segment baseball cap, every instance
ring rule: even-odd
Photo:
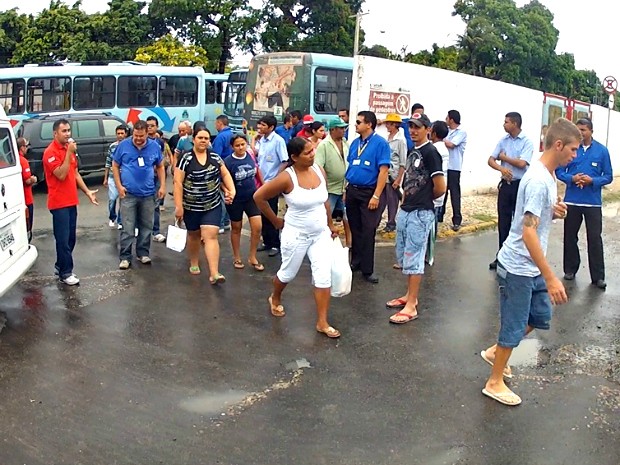
[[[304,125],[307,125],[312,124],[314,121],[314,119],[312,115],[304,115],[302,121]]]
[[[327,126],[328,129],[339,128],[344,128],[348,127],[348,124],[343,121],[343,120],[339,118],[335,118],[328,121]]]
[[[429,128],[433,125],[432,124],[430,120],[426,114],[414,113],[409,121],[409,126],[414,125],[420,128],[424,127]]]
[[[402,123],[402,119],[401,116],[395,113],[388,113],[385,119],[384,118],[384,122],[391,122],[398,123]]]

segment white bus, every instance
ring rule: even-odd
[[[58,113],[87,112],[109,112],[130,124],[140,119],[144,120],[149,116],[157,116],[161,130],[169,134],[176,132],[178,124],[181,120],[205,121],[210,129],[214,130],[215,117],[222,113],[227,75],[205,73],[201,67],[176,67],[130,62],[121,62],[104,65],[83,65],[79,63],[67,63],[60,65],[26,65],[22,67],[0,69],[0,108],[4,109],[16,131],[23,119]]]
[[[26,209],[23,186],[22,173],[16,141],[10,122],[2,108],[0,108],[0,297],[8,291],[30,268],[37,258],[37,251],[35,247],[29,244],[26,223]]]

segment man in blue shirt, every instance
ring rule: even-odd
[[[374,131],[377,125],[377,119],[375,113],[368,111],[358,112],[356,123],[356,131],[360,136],[352,142],[349,150],[348,161],[348,166],[345,176],[348,185],[346,191],[346,211],[352,235],[352,257],[351,266],[354,271],[361,270],[365,280],[374,284],[380,280],[374,273],[374,255],[376,230],[380,221],[379,201],[388,178],[388,171],[390,164],[390,148],[387,141],[383,137],[377,136]]]
[[[298,110],[294,110],[290,112],[292,126],[290,130],[291,138],[296,137],[297,135],[303,128],[302,113]]]
[[[275,128],[275,132],[283,138],[286,144],[292,139],[291,132],[292,124],[291,120],[291,116],[288,114],[284,115],[283,124]]]
[[[501,173],[501,180],[499,186],[497,207],[498,211],[498,220],[499,250],[508,236],[515,211],[518,192],[520,181],[531,163],[534,149],[533,144],[521,130],[522,118],[518,112],[510,112],[506,114],[503,127],[507,134],[500,140],[488,161],[488,165]],[[488,267],[493,270],[497,268],[496,258]]]
[[[127,270],[131,264],[135,227],[139,229],[136,245],[136,252],[139,261],[144,264],[151,264],[151,259],[149,255],[155,204],[165,196],[165,178],[163,158],[158,144],[147,137],[147,122],[139,120],[134,125],[132,137],[124,140],[119,144],[114,153],[112,166],[115,183],[119,193],[123,223],[120,240],[120,260],[119,269]],[[159,185],[157,193],[152,171],[156,168]]]
[[[444,139],[444,143],[447,148],[449,153],[447,185],[447,192],[444,198],[444,212],[449,194],[453,214],[452,219],[453,224],[452,229],[457,232],[460,229],[462,221],[461,206],[461,191],[460,180],[463,162],[463,158],[467,141],[467,133],[460,127],[461,123],[461,114],[456,110],[450,110],[446,118],[446,122],[450,130],[448,136]],[[441,223],[444,218],[440,218]]]
[[[154,116],[149,116],[146,120],[148,138],[153,141],[159,146],[162,156],[163,157],[165,149],[165,143],[158,133],[158,128],[159,120]],[[154,215],[152,232],[153,240],[156,242],[165,242],[166,238],[160,231],[160,207],[163,206],[165,197],[157,200],[154,211]],[[159,189],[157,173],[155,170],[154,172],[155,190]]]
[[[275,178],[286,166],[288,159],[288,154],[285,142],[275,131],[277,121],[275,117],[270,115],[262,117],[258,122],[257,127],[258,131],[262,136],[256,144],[257,156],[259,168],[265,183],[269,182]],[[279,252],[280,248],[280,241],[279,232],[267,218],[263,216],[262,221],[262,230],[263,244],[257,251],[263,251],[267,250],[270,257],[276,256]],[[278,215],[278,196],[268,200],[269,205],[274,212]]]
[[[609,152],[606,147],[592,138],[593,130],[592,121],[588,118],[583,118],[578,120],[576,124],[582,135],[582,142],[578,150],[576,158],[565,167],[559,167],[556,171],[556,177],[567,185],[564,202],[568,205],[568,212],[564,225],[564,242],[563,257],[564,279],[573,280],[580,266],[580,257],[578,243],[578,234],[584,217],[587,231],[587,246],[589,269],[592,284],[601,289],[606,289],[603,243],[602,238],[602,186],[612,183],[613,175]]]
[[[219,115],[215,121],[215,127],[218,133],[214,140],[213,139],[211,149],[214,153],[219,155],[223,160],[232,154],[233,150],[230,142],[233,135],[233,131],[229,126],[229,121],[227,115]]]

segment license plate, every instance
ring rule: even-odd
[[[0,230],[0,247],[2,251],[4,251],[15,243],[15,238],[12,231],[10,225]]]

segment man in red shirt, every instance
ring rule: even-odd
[[[79,279],[73,273],[73,261],[72,254],[76,241],[77,206],[78,202],[77,186],[82,190],[93,204],[98,205],[95,191],[88,189],[78,171],[76,154],[77,146],[71,135],[70,123],[64,119],[54,121],[53,128],[54,139],[46,149],[43,155],[43,166],[48,189],[48,207],[53,217],[53,229],[56,246],[56,258],[55,268],[60,280],[67,285],[79,285]]]
[[[27,160],[26,155],[29,149],[30,145],[28,140],[20,136],[17,141],[20,159],[20,163],[22,170],[22,174],[25,202],[28,210],[27,215],[27,221],[28,241],[30,242],[32,238],[33,212],[33,200],[32,187],[37,181],[36,176],[32,175],[28,160]]]

